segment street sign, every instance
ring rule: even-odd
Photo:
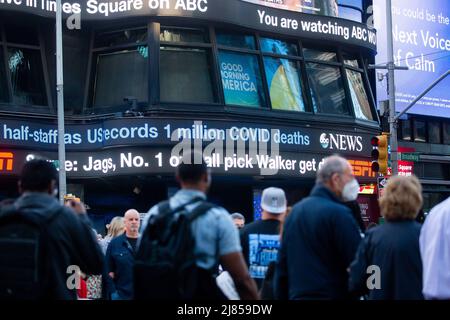
[[[405,152],[403,153],[399,153],[400,155],[400,160],[406,161],[419,162],[419,157],[420,153],[414,152]]]
[[[383,194],[384,189],[388,181],[389,177],[379,177],[377,178],[378,190],[378,198],[380,198]]]

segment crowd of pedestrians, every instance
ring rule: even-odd
[[[122,217],[114,217],[108,225],[106,238],[97,237],[82,202],[71,199],[61,206],[57,200],[57,171],[53,165],[43,160],[31,160],[24,165],[19,184],[21,195],[17,200],[2,203],[0,214],[0,299],[104,299],[109,300],[154,299],[258,299],[303,300],[343,299],[392,300],[450,299],[450,198],[433,208],[421,224],[416,221],[423,204],[421,184],[417,178],[397,176],[390,178],[379,201],[384,224],[366,227],[361,217],[357,201],[359,185],[347,160],[337,155],[326,158],[317,173],[316,183],[309,196],[290,207],[284,191],[276,187],[265,188],[261,198],[261,220],[246,223],[244,215],[230,212],[206,200],[211,183],[211,174],[205,163],[194,163],[195,154],[186,154],[175,173],[181,189],[168,200],[151,208],[142,221],[138,211],[129,208]]]

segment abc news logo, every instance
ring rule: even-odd
[[[339,134],[332,134],[322,133],[320,136],[320,143],[322,148],[331,150],[348,151],[352,151],[361,152],[363,149],[362,137],[358,136]]]

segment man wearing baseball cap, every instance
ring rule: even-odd
[[[271,187],[263,190],[261,201],[262,214],[261,215],[262,220],[255,221],[246,225],[241,231],[241,244],[243,251],[244,257],[249,267],[250,276],[255,279],[259,289],[260,289],[270,262],[276,261],[280,242],[279,236],[280,226],[280,221],[285,213],[287,208],[287,201],[284,191],[279,188]]]

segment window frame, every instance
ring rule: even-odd
[[[110,106],[94,106],[97,75],[97,64],[99,55],[104,54],[117,52],[121,50],[134,49],[140,46],[147,46],[149,54],[147,60],[147,101],[139,101],[137,105],[145,110],[150,102],[150,66],[150,45],[149,47],[151,29],[150,28],[150,23],[142,24],[141,22],[127,26],[123,26],[120,28],[115,28],[111,27],[92,29],[91,34],[88,64],[87,71],[84,102],[83,109],[83,113],[94,114],[102,114],[110,112],[124,112],[131,107],[125,103]],[[133,30],[142,29],[146,29],[147,34],[146,41],[142,41],[134,43],[127,43],[106,47],[95,47],[95,38],[98,33],[111,31],[110,33],[128,30]]]
[[[349,98],[352,115],[356,120],[360,121],[371,122],[375,122],[379,121],[378,115],[376,111],[373,94],[369,84],[369,81],[367,73],[367,69],[362,58],[361,54],[356,54],[355,58],[360,66],[356,67],[346,64],[345,61],[344,54],[351,54],[341,49],[338,50],[339,55],[339,59],[342,63],[346,90],[348,90],[346,93]],[[351,71],[357,72],[361,74],[363,84],[366,94],[370,108],[370,111],[372,115],[372,119],[361,119],[356,117],[355,110],[353,105],[353,101],[351,95],[349,80],[347,74],[347,69]]]
[[[262,72],[264,75],[264,89],[266,92],[266,96],[268,108],[272,111],[285,113],[298,114],[313,114],[312,102],[310,94],[308,95],[309,90],[307,90],[308,87],[306,71],[303,54],[302,55],[303,48],[300,40],[296,39],[282,38],[280,37],[267,35],[257,33],[257,45],[259,48],[262,61]],[[274,109],[271,100],[269,86],[267,82],[267,77],[264,62],[265,57],[280,59],[284,59],[295,63],[299,76],[299,82],[302,92],[302,99],[305,107],[305,111],[296,111],[290,110]],[[298,51],[298,55],[286,55],[270,52],[263,52],[261,48],[261,38],[270,38],[276,40],[292,43],[296,45]]]
[[[216,35],[220,29],[219,27],[214,27],[214,39],[213,48],[216,53],[217,63],[216,70],[215,70],[218,76],[218,82],[220,82],[221,94],[222,99],[224,108],[226,111],[229,108],[237,108],[243,110],[264,110],[268,111],[271,110],[270,98],[268,93],[266,76],[264,70],[260,67],[264,67],[264,66],[260,49],[260,34],[253,32],[245,32],[246,35],[250,35],[254,37],[255,43],[255,49],[251,49],[235,47],[224,45],[218,44]],[[259,70],[261,78],[261,83],[262,93],[265,99],[263,104],[257,107],[253,107],[242,105],[231,104],[227,104],[225,98],[225,92],[223,86],[220,68],[220,62],[219,55],[220,51],[235,53],[239,54],[250,55],[256,57],[259,66]],[[242,33],[242,30],[239,31],[234,29],[227,29],[226,31],[230,33]]]
[[[48,68],[45,51],[45,44],[43,36],[42,29],[40,24],[37,25],[37,39],[38,45],[23,44],[14,42],[9,42],[7,41],[5,25],[11,21],[0,22],[0,50],[2,50],[3,58],[1,62],[5,71],[5,78],[7,93],[7,102],[0,102],[0,110],[16,111],[20,112],[25,111],[32,113],[54,113],[57,111],[53,103],[50,87],[50,78],[48,72]],[[14,95],[11,80],[11,73],[8,66],[8,48],[12,48],[35,50],[39,55],[40,66],[42,69],[43,91],[42,93],[48,103],[45,104],[19,104],[14,101]]]
[[[159,22],[159,30],[157,34],[158,42],[157,47],[159,54],[157,65],[158,71],[158,97],[157,102],[161,105],[171,105],[175,104],[188,106],[193,104],[203,106],[207,106],[211,105],[216,106],[222,105],[222,98],[217,83],[221,82],[220,73],[216,73],[216,57],[214,51],[214,45],[211,33],[211,27],[202,25],[185,27],[187,26],[179,26],[175,24],[170,24],[164,25]],[[161,88],[160,67],[161,57],[160,59],[161,47],[168,47],[178,48],[197,49],[203,49],[208,53],[210,62],[209,60],[211,86],[213,98],[213,102],[194,102],[172,101],[163,101],[160,96]],[[189,42],[161,41],[159,36],[160,34],[160,30],[165,28],[174,29],[203,30],[209,39],[209,42]]]
[[[305,67],[305,72],[307,63],[313,63],[330,67],[338,68],[340,74],[345,95],[345,106],[349,112],[349,114],[326,113],[322,112],[314,112],[311,91],[311,85],[308,74],[306,72],[305,74],[308,81],[307,84],[307,93],[310,97],[311,107],[311,112],[315,115],[320,115],[336,117],[341,118],[348,118],[356,120],[362,120],[355,117],[353,108],[349,89],[342,58],[339,47],[317,46],[319,45],[309,42],[306,41],[302,42],[301,53]],[[307,48],[309,48],[320,51],[331,52],[336,54],[336,62],[332,61],[326,61],[318,59],[312,59],[304,57],[303,49],[305,48],[305,43]]]

